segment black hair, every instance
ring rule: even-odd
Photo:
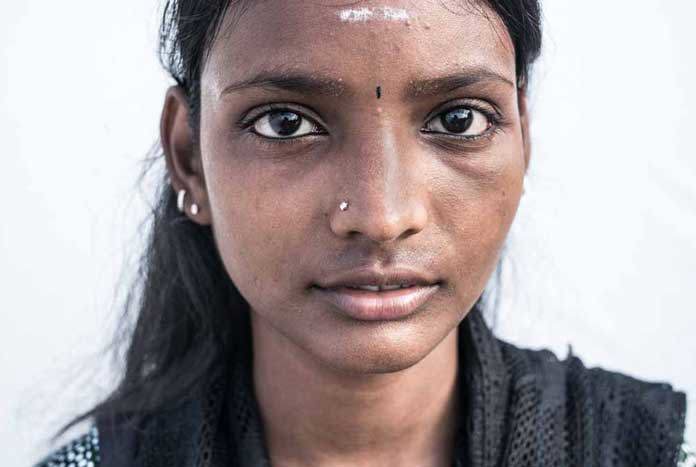
[[[139,414],[175,406],[198,392],[221,359],[229,358],[240,324],[234,317],[248,311],[248,306],[226,273],[214,241],[211,227],[191,222],[177,210],[174,191],[167,182],[166,170],[158,175],[158,188],[147,220],[149,227],[146,247],[140,259],[136,277],[127,295],[114,339],[116,358],[123,361],[123,373],[115,390],[93,408],[72,420],[59,430],[54,439],[76,424],[90,417]],[[192,132],[197,135],[200,110],[200,79],[203,66],[224,19],[230,16],[233,25],[252,0],[166,0],[160,32],[160,59],[165,68],[188,97]],[[523,89],[527,83],[531,66],[539,54],[541,46],[541,16],[539,0],[485,0],[485,4],[498,15],[506,27],[514,45],[518,86]],[[141,180],[162,157],[161,153],[147,159]]]

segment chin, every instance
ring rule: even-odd
[[[397,320],[369,321],[356,320],[324,307],[312,307],[302,303],[295,306],[286,306],[282,308],[274,303],[264,308],[253,308],[252,314],[256,339],[273,355],[276,362],[285,361],[281,365],[307,364],[335,372],[354,376],[362,375],[395,373],[414,367],[438,349],[441,343],[457,329],[462,317],[458,307],[444,301],[435,303],[406,318]]]
[[[360,374],[383,374],[394,373],[402,371],[412,367],[421,361],[426,356],[424,355],[419,358],[407,357],[400,355],[390,355],[386,357],[382,356],[367,357],[357,361],[344,362],[345,370],[350,372]]]
[[[336,358],[332,358],[328,363],[336,370],[347,373],[367,375],[372,374],[385,374],[399,372],[408,369],[415,365],[423,359],[425,355],[419,356],[396,354],[374,354],[376,355],[364,354],[357,358],[350,356]]]
[[[413,367],[429,355],[443,339],[444,335],[425,333],[421,330],[401,323],[387,323],[365,326],[361,329],[354,329],[332,342],[316,341],[312,342],[309,351],[318,360],[323,364],[341,372],[355,374],[381,374],[398,372]]]

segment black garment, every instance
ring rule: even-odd
[[[455,456],[460,467],[618,466],[635,467],[676,466],[685,424],[686,397],[666,384],[641,381],[628,376],[595,368],[589,369],[574,355],[561,362],[550,351],[521,349],[494,337],[486,325],[479,308],[474,308],[459,327],[459,372],[462,405],[461,424]],[[251,347],[248,339],[241,342],[237,356],[229,367],[222,367],[203,396],[181,405],[178,409],[143,418],[138,423],[138,430],[122,422],[97,421],[101,446],[101,466],[108,467],[199,467],[245,467],[270,466],[251,377]]]

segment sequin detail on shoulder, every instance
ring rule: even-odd
[[[689,446],[686,442],[682,444],[680,450],[678,467],[696,467],[696,454]]]
[[[72,441],[68,444],[60,448],[34,467],[98,467],[100,464],[100,455],[98,429],[95,426],[85,435]]]

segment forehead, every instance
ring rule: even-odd
[[[295,68],[334,76],[349,83],[367,81],[399,86],[399,81],[443,74],[470,67],[483,67],[515,81],[515,63],[514,50],[508,32],[496,14],[486,6],[470,0],[392,0],[388,2],[362,1],[341,5],[329,0],[263,0],[248,3],[244,9],[236,11],[234,2],[222,26],[203,73],[203,80],[216,87],[224,86],[226,81],[269,70]]]

